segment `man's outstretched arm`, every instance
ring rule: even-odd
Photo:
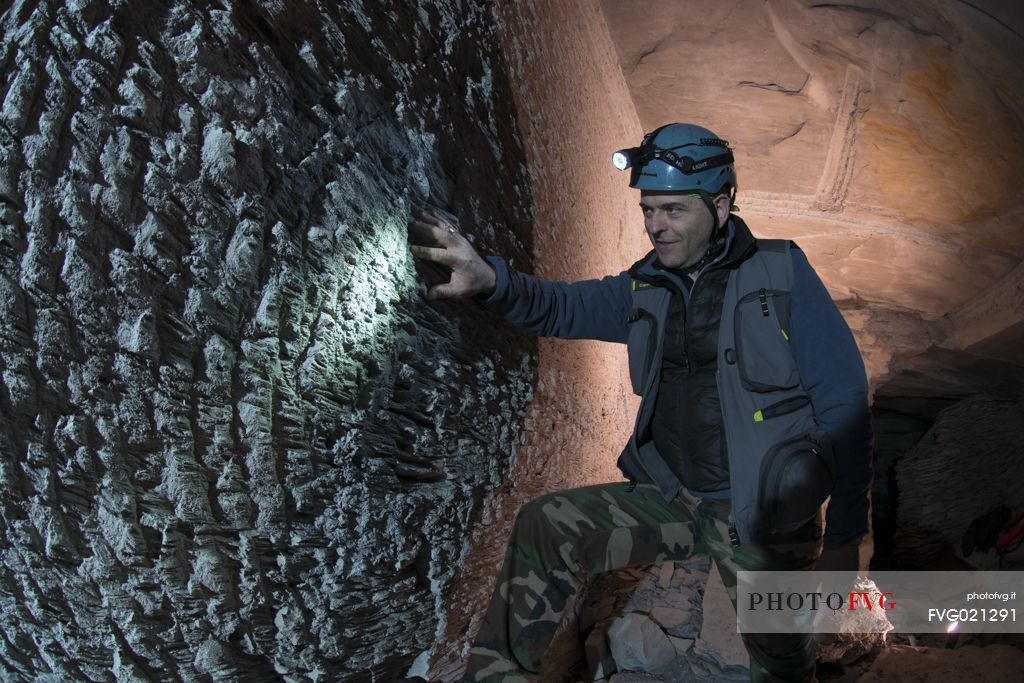
[[[540,335],[571,339],[591,339],[624,343],[627,336],[627,321],[631,304],[630,279],[627,273],[572,283],[550,281],[513,271],[498,257],[481,258],[469,242],[440,217],[432,214],[422,214],[409,225],[417,234],[434,240],[440,247],[411,246],[412,252],[417,257],[451,268],[450,281],[431,288],[428,299],[464,298],[479,295],[488,295],[483,304],[513,324],[526,328]]]

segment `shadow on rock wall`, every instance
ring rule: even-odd
[[[489,12],[483,3],[265,2],[15,2],[2,14],[0,148],[0,290],[0,514],[3,518],[0,575],[0,671],[9,679],[114,680],[366,680],[393,676],[431,643],[478,501],[501,480],[520,437],[519,421],[532,392],[535,342],[483,319],[479,311],[427,307],[407,246],[406,222],[416,206],[439,205],[458,215],[470,240],[529,269],[531,211],[520,144]]]

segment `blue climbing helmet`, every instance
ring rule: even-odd
[[[613,156],[613,164],[621,170],[631,169],[630,187],[642,190],[661,191],[704,192],[713,196],[736,188],[736,175],[733,167],[734,157],[728,143],[706,128],[691,124],[671,123],[645,134],[640,146],[616,151]]]

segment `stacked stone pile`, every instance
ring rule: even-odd
[[[573,679],[597,683],[705,683],[749,680],[748,657],[736,629],[735,612],[709,558],[696,558],[685,562],[666,562],[646,568],[622,570],[598,577],[592,584],[579,617],[579,630],[586,634],[584,649],[586,669]],[[869,633],[851,633],[847,627],[841,633],[817,635],[817,659],[838,669],[872,656],[885,647],[886,639],[874,621],[885,617],[876,613],[867,617],[872,623],[862,624]]]
[[[666,683],[748,681],[749,675],[747,667],[735,661],[734,653],[726,652],[721,641],[702,637],[704,622],[704,599],[711,563],[706,557],[677,563],[666,562],[644,569],[625,569],[599,578],[591,587],[590,598],[580,614],[580,631],[591,629],[584,645],[589,680],[616,683],[638,683],[642,681],[660,681]]]

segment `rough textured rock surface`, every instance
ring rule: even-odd
[[[897,480],[897,468],[902,458],[911,451],[931,427],[940,412],[956,403],[957,399],[939,398],[901,398],[883,397],[876,394],[872,409],[875,444],[873,453],[874,479],[871,489],[872,545],[871,569],[883,570],[898,568],[895,545],[899,499],[899,488]]]
[[[623,671],[662,671],[674,662],[676,654],[675,647],[658,624],[649,617],[638,613],[629,613],[615,620],[608,628],[607,637],[612,656]]]
[[[963,401],[939,414],[935,423],[910,452],[895,465],[895,475],[899,492],[895,538],[895,553],[902,567],[923,567],[945,557],[963,557],[965,535],[974,520],[1005,504],[1013,515],[1024,509],[1024,401],[1004,401],[975,397]],[[999,557],[970,552],[969,561],[978,569],[995,569],[1000,568]]]
[[[451,209],[470,239],[528,269],[531,253],[529,187],[492,15],[483,2],[265,2],[14,2],[0,14],[0,103],[0,318],[0,676],[6,680],[389,680],[430,644],[445,616],[444,601],[486,494],[506,480],[533,388],[536,342],[503,328],[474,306],[427,307],[407,248],[406,223],[414,207],[428,203]]]
[[[646,130],[676,119],[706,122],[736,147],[742,212],[757,235],[793,238],[804,248],[858,335],[874,386],[881,386],[917,355],[935,346],[946,352],[929,354],[928,370],[943,377],[967,371],[1006,385],[1009,370],[1017,394],[1024,386],[1019,369],[1024,363],[1024,310],[1020,298],[1024,252],[1024,201],[1015,186],[1024,169],[1024,70],[1020,70],[1024,15],[1019,5],[991,0],[900,0],[896,2],[821,3],[808,0],[693,0],[685,3],[603,0],[602,4],[641,123]],[[940,393],[949,383],[929,387],[927,375],[916,384]]]

